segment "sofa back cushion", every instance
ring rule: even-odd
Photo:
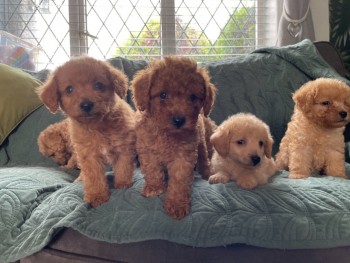
[[[44,156],[40,153],[38,148],[37,139],[41,131],[51,124],[60,121],[65,117],[61,114],[53,114],[47,110],[45,106],[41,106],[26,118],[11,134],[4,143],[0,149],[0,166],[7,166],[28,165],[33,166],[37,165],[46,166],[56,166],[56,164],[50,159]]]
[[[210,117],[218,124],[219,124],[231,115],[240,112],[249,112],[255,114],[269,125],[275,142],[273,149],[274,155],[278,150],[280,141],[284,135],[293,112],[294,104],[292,97],[292,93],[303,85],[307,81],[320,77],[337,78],[342,80],[349,84],[350,82],[341,76],[321,57],[314,44],[309,40],[305,40],[297,44],[280,48],[276,47],[260,49],[249,55],[230,58],[215,62],[205,64],[211,76],[213,82],[218,89],[218,95]]]

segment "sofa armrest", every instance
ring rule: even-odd
[[[346,77],[349,78],[349,74],[346,69],[339,53],[336,49],[333,44],[327,41],[319,41],[314,43],[318,51],[325,61],[337,71],[342,77]]]

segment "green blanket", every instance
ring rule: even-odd
[[[211,185],[195,174],[191,207],[191,214],[180,221],[174,220],[165,214],[162,205],[163,196],[145,199],[140,194],[144,181],[139,171],[135,171],[135,185],[126,191],[113,189],[110,201],[95,209],[88,206],[82,200],[83,192],[81,183],[72,183],[74,178],[62,171],[42,166],[39,152],[28,152],[27,145],[34,151],[37,135],[36,131],[27,132],[27,137],[23,137],[22,129],[29,126],[22,125],[9,139],[9,143],[0,151],[4,165],[17,165],[23,163],[27,166],[7,167],[0,167],[0,262],[10,262],[34,253],[46,246],[57,232],[66,227],[72,228],[92,238],[109,242],[124,243],[156,239],[161,239],[196,247],[209,247],[240,243],[263,247],[287,249],[302,248],[323,248],[350,245],[350,181],[333,177],[316,177],[300,180],[288,180],[286,171],[273,177],[271,183],[251,191],[246,191],[236,187],[235,183]],[[293,107],[291,93],[308,80],[318,77],[341,77],[323,61],[311,41],[304,41],[296,45],[283,48],[262,49],[250,55],[227,59],[206,65],[219,91],[212,116],[218,124],[228,116],[240,111],[248,111],[254,113],[266,121],[270,126],[276,142],[275,151],[288,123]],[[127,68],[120,64],[132,71],[134,66],[130,63]],[[347,165],[347,174],[350,175],[350,169]],[[17,141],[19,147],[13,147]],[[141,68],[145,64],[137,64]]]
[[[350,245],[350,214],[350,181],[333,177],[315,177],[304,180],[293,180],[286,178],[288,173],[281,173],[275,176],[270,183],[252,191],[246,191],[238,188],[234,183],[211,185],[196,175],[193,188],[191,214],[180,221],[175,220],[166,215],[162,207],[163,196],[151,198],[142,198],[140,191],[144,183],[143,178],[139,171],[135,171],[135,184],[130,190],[111,190],[111,197],[108,202],[95,209],[85,204],[82,200],[83,192],[81,183],[71,183],[71,178],[61,171],[39,167],[28,167],[24,168],[0,168],[0,201],[1,205],[0,230],[0,262],[10,262],[39,251],[51,240],[56,233],[64,227],[70,227],[92,238],[109,242],[124,243],[155,239],[162,239],[197,247],[223,246],[235,243],[243,243],[263,247],[288,249],[297,248],[321,248]],[[113,177],[107,175],[111,183]]]

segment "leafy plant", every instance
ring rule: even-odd
[[[345,66],[350,73],[350,18],[349,14],[350,6],[350,0],[329,0],[330,24],[330,40],[340,52]]]
[[[230,18],[216,41],[215,46],[219,47],[218,52],[220,54],[242,54],[252,52],[251,47],[254,47],[255,43],[255,8],[242,8],[235,11]]]

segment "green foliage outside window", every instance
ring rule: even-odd
[[[192,27],[188,24],[183,23],[180,18],[175,17],[176,50],[177,54],[197,57],[199,61],[213,60],[231,55],[245,54],[251,52],[255,47],[255,12],[254,8],[241,8],[236,10],[225,25],[216,41],[213,43],[208,38],[205,33]],[[147,22],[140,32],[136,32],[131,34],[128,40],[121,44],[116,51],[116,55],[131,59],[159,58],[161,53],[160,44],[160,40],[161,29],[159,20],[152,19]]]

